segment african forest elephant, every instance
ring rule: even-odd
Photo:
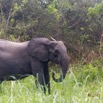
[[[61,65],[62,71],[60,78],[56,79],[54,75],[55,75],[53,72],[52,76],[53,80],[57,82],[61,82],[65,77],[67,72],[69,61],[66,47],[65,46],[62,41],[53,41],[46,38],[34,38],[30,41],[22,42],[21,43],[13,42],[6,40],[0,39],[0,79],[1,83],[3,80],[14,80],[21,79],[28,76],[28,75],[32,75],[36,77],[38,77],[38,81],[43,87],[43,91],[46,92],[45,86],[43,85],[47,85],[48,89],[48,93],[50,93],[50,80],[48,68],[48,62],[51,61]]]

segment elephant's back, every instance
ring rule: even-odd
[[[14,42],[6,40],[0,39],[0,52],[14,52],[20,50],[22,51],[22,49],[26,49],[28,44],[28,40],[27,42]]]
[[[0,49],[3,48],[1,49],[6,48],[10,49],[11,47],[11,49],[15,48],[19,48],[22,47],[22,48],[27,46],[29,41],[23,42],[14,42],[6,40],[4,40],[0,39]]]

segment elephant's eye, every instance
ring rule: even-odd
[[[57,57],[57,55],[54,55],[54,57]]]

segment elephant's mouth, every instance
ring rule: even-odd
[[[55,73],[53,71],[52,76],[52,77],[55,82],[62,82],[63,78],[63,74],[61,70],[60,76],[57,80],[55,77]],[[62,68],[62,63],[60,62],[58,62],[58,65],[59,63]]]
[[[60,75],[59,79],[56,79],[55,77],[55,73],[53,71],[52,76],[53,80],[56,82],[62,82],[63,78],[63,75]]]
[[[52,76],[52,77],[55,82],[62,82],[66,75],[68,68],[68,63],[69,65],[68,58],[65,59],[61,61],[59,61],[59,63],[62,69],[60,75],[60,77],[56,79],[55,77],[55,73],[53,71]]]

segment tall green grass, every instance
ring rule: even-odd
[[[41,88],[39,88],[37,89],[35,85],[35,80],[33,76],[28,77],[24,79],[16,81],[4,81],[0,86],[0,103],[103,103],[103,78],[102,73],[103,75],[103,70],[102,63],[96,61],[96,63],[92,64],[84,65],[80,64],[80,63],[74,66],[70,67],[70,72],[63,81],[64,82],[59,83],[55,83],[51,77],[51,93],[50,95],[46,94],[46,95],[42,92]]]

